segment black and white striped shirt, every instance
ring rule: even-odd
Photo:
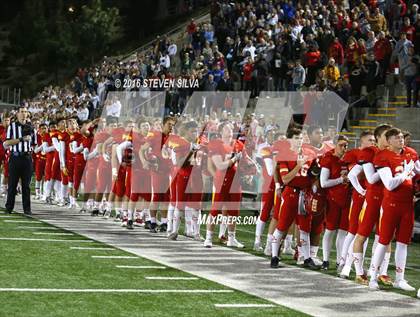
[[[10,151],[13,153],[29,153],[33,151],[33,145],[36,144],[35,134],[32,134],[32,137],[30,141],[21,141],[17,144],[10,147]],[[17,121],[16,122],[12,122],[7,129],[6,140],[14,139],[18,139],[22,137],[23,137],[22,132],[22,124]]]

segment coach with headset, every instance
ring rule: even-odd
[[[11,123],[7,130],[6,139],[4,146],[10,150],[9,167],[8,193],[7,195],[6,210],[8,213],[12,213],[15,203],[15,198],[19,181],[21,179],[23,211],[27,215],[31,215],[30,187],[32,172],[32,153],[33,147],[36,143],[35,135],[33,127],[28,121],[29,112],[26,106],[20,106],[16,115],[16,120]]]

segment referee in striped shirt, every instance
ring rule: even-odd
[[[10,150],[9,169],[8,190],[6,206],[5,205],[7,213],[12,213],[15,203],[15,198],[17,191],[17,186],[20,179],[21,181],[23,210],[26,215],[31,215],[30,188],[33,167],[32,162],[32,148],[35,143],[35,134],[33,128],[29,125],[27,121],[29,114],[27,107],[23,106],[19,106],[17,114],[17,119],[9,125],[6,136],[6,140],[3,145]]]

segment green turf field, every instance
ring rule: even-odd
[[[6,214],[0,212],[0,238],[19,238],[73,240],[85,240],[77,242],[30,241],[0,240],[1,259],[0,263],[0,316],[154,316],[305,316],[305,314],[277,305],[269,308],[216,308],[214,304],[273,304],[268,301],[227,288],[219,284],[200,278],[196,280],[149,280],[144,277],[193,277],[193,276],[171,268],[161,269],[119,269],[115,265],[126,265],[159,266],[159,264],[143,258],[131,259],[97,259],[90,257],[103,255],[134,256],[115,248],[111,250],[74,250],[69,247],[110,247],[98,242],[87,242],[85,238],[77,235],[58,236],[54,235],[35,235],[34,232],[65,233],[64,229],[51,230],[52,226],[14,213],[10,219]],[[1,291],[8,288],[27,289],[107,289],[174,290],[204,290],[229,291],[225,293],[120,293],[116,292],[104,293],[68,293],[55,291],[47,292],[29,292]],[[6,220],[30,221],[28,223],[15,223]],[[24,228],[23,227],[37,227],[41,229]]]
[[[416,290],[420,288],[420,243],[414,243],[408,246],[408,252],[407,265],[405,275],[406,279]],[[254,244],[255,234],[255,225],[238,225],[236,236],[240,242],[244,243],[246,248],[243,251],[256,255],[265,256],[263,253],[256,252],[252,250]],[[330,269],[327,271],[318,271],[321,273],[336,276],[335,263],[336,256],[335,247],[335,237],[333,240],[333,248],[330,255]],[[382,289],[414,297],[416,297],[417,291],[413,292],[406,292],[397,290],[390,286],[386,287],[380,286]],[[287,264],[297,266],[291,255],[281,255],[281,262]],[[369,245],[366,254],[369,259],[365,261],[365,268],[367,268],[370,263],[371,249],[374,237],[372,236],[369,241]],[[392,253],[389,268],[389,275],[394,279],[395,275],[394,256],[394,252]],[[265,227],[264,234],[262,238],[262,242],[265,247],[266,237],[267,239],[268,223]],[[253,212],[249,211],[240,211],[242,216],[253,215]],[[202,235],[205,236],[205,226],[201,225],[201,229]],[[318,253],[318,257],[322,260],[322,250],[321,247]],[[270,264],[270,258],[266,256],[267,260],[267,268]],[[349,279],[354,279],[354,272],[352,272]],[[216,227],[215,235],[217,238],[218,229]],[[392,250],[393,251],[395,250],[395,243],[393,243]],[[183,228],[179,231],[182,232]]]

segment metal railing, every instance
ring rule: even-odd
[[[20,104],[21,96],[21,89],[19,88],[12,88],[5,86],[1,86],[0,89],[0,104],[3,106],[7,106],[12,107],[16,106]]]

